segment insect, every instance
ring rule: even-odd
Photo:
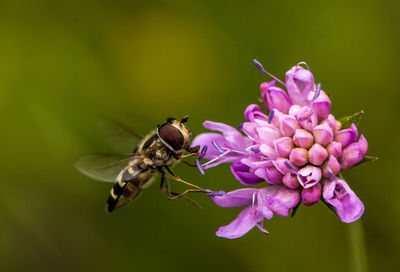
[[[183,180],[176,176],[170,168],[186,157],[195,156],[199,156],[199,146],[194,147],[190,147],[191,136],[191,132],[185,125],[189,116],[185,116],[179,121],[173,118],[168,118],[166,122],[144,137],[131,131],[126,127],[120,124],[113,122],[111,130],[125,137],[119,137],[121,141],[126,141],[120,138],[126,138],[128,143],[133,144],[135,139],[140,141],[130,154],[122,155],[100,154],[89,155],[82,158],[76,163],[77,169],[86,175],[92,178],[103,181],[113,181],[114,183],[106,203],[106,211],[111,212],[115,209],[123,206],[135,199],[147,185],[149,185],[159,171],[161,174],[161,181],[160,188],[166,191],[168,199],[176,199],[181,197],[197,205],[196,203],[185,195],[191,192],[209,192],[209,191]],[[176,180],[192,187],[180,194],[171,192],[169,188],[166,171]],[[184,155],[185,151],[189,153]]]

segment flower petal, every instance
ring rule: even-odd
[[[244,150],[247,146],[251,144],[251,140],[244,136],[236,129],[230,126],[223,123],[209,121],[205,121],[203,124],[204,127],[210,130],[219,131],[224,135],[226,141],[229,145],[231,148],[239,150]]]
[[[285,76],[286,85],[289,96],[293,104],[306,105],[308,101],[307,100],[307,96],[309,92],[313,90],[314,84],[314,78],[311,72],[305,69],[300,66],[296,65],[287,72]]]
[[[240,189],[229,192],[221,196],[210,196],[210,197],[218,206],[225,207],[235,207],[247,205],[252,204],[253,194],[257,193],[258,188],[242,188],[244,189]]]
[[[205,155],[204,158],[209,160],[220,155],[220,153],[215,147],[212,143],[212,141],[215,141],[218,145],[222,147],[226,145],[225,142],[226,142],[224,136],[220,134],[214,133],[202,133],[194,138],[191,145],[192,147],[195,146],[200,145],[200,149],[204,147],[202,146],[207,146],[207,150]]]
[[[247,166],[247,169],[243,170],[239,170],[239,169],[243,169],[246,165],[239,161],[235,161],[233,165],[230,168],[232,173],[236,179],[240,182],[245,185],[252,185],[257,184],[263,181],[263,179],[261,178],[249,171],[250,167]]]
[[[234,239],[242,236],[252,229],[259,222],[263,219],[261,212],[259,212],[254,208],[250,206],[242,211],[235,220],[228,225],[220,227],[216,234],[217,236],[226,238],[230,239]]]
[[[265,190],[265,192],[268,208],[278,215],[283,216],[288,216],[290,210],[297,205],[300,200],[300,195],[298,190],[289,189],[284,186],[280,185],[271,185],[260,190]]]
[[[327,203],[331,204],[334,208],[337,214],[342,221],[346,223],[350,223],[355,221],[360,218],[364,211],[364,206],[361,200],[357,196],[350,188],[347,183],[343,180],[339,179],[333,180],[325,180],[324,183],[323,193],[323,197]]]
[[[359,141],[351,144],[344,149],[343,152],[341,159],[341,169],[345,170],[350,168],[363,160],[367,152],[368,148],[368,143],[363,135],[361,135]]]
[[[266,122],[268,121],[268,117],[267,117],[259,106],[255,104],[250,104],[246,109],[244,113],[245,120],[248,122],[254,122],[258,120],[261,120]]]

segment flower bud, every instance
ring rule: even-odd
[[[328,145],[333,139],[333,132],[331,128],[327,123],[316,126],[313,130],[313,133],[315,141],[315,142],[324,146]]]
[[[305,106],[303,107],[299,110],[297,114],[297,118],[299,121],[300,122],[307,119],[308,118],[313,114],[313,112],[312,108],[308,107],[309,106]]]
[[[274,126],[279,129],[280,127],[280,118],[284,115],[283,113],[276,109],[274,109],[269,113],[269,117],[268,121]],[[272,118],[271,116],[272,114]]]
[[[332,155],[330,155],[329,160],[323,164],[322,169],[322,173],[324,177],[330,177],[331,175],[332,174],[336,176],[340,171],[341,167],[337,159]]]
[[[312,131],[314,127],[318,124],[318,117],[309,106],[304,106],[299,112],[297,116],[297,117],[302,128],[303,128],[309,131]]]
[[[289,110],[289,115],[293,116],[293,117],[297,118],[298,114],[302,108],[300,105],[294,104],[296,105],[292,105]]]
[[[260,168],[256,169],[254,173],[255,175],[271,184],[276,184],[281,183],[282,177],[283,175],[273,166],[269,166],[271,167]]]
[[[340,158],[340,157],[342,154],[342,144],[339,142],[333,141],[326,147],[326,151],[327,150],[329,155],[332,155],[336,157],[336,158]]]
[[[321,144],[316,143],[309,149],[308,154],[309,162],[315,165],[319,165],[318,166],[322,164],[328,156],[328,153],[325,148],[320,145]]]
[[[313,135],[307,131],[303,129],[297,129],[293,137],[293,140],[296,146],[304,148],[306,148],[306,149],[312,146],[314,139]]]
[[[289,173],[285,174],[282,179],[283,184],[287,186],[288,188],[292,189],[296,189],[300,187],[300,184],[298,180],[297,181],[297,176]]]
[[[361,135],[359,141],[351,144],[344,149],[343,152],[341,159],[341,166],[343,170],[349,169],[350,168],[358,163],[362,161],[366,154],[368,149],[368,143],[363,135]]]
[[[313,186],[319,182],[321,178],[321,168],[310,165],[307,165],[299,170],[297,174],[297,177],[299,182],[302,186],[304,188],[309,188]]]
[[[287,72],[285,76],[286,85],[289,96],[293,104],[305,105],[307,102],[307,96],[309,92],[313,90],[314,84],[314,78],[311,72],[299,66],[295,66]]]
[[[315,113],[316,113],[320,120],[325,118],[329,116],[331,106],[331,102],[329,98],[325,92],[324,91],[320,91],[320,93],[316,99],[312,101],[312,107]],[[310,92],[310,94],[313,94],[313,92]]]
[[[297,168],[296,168],[292,165],[288,159],[284,158],[278,158],[277,160],[273,161],[274,166],[278,169],[278,171],[284,175],[288,173],[292,173],[297,172]]]
[[[290,154],[289,157],[290,162],[294,165],[300,167],[307,163],[308,161],[308,152],[306,149],[302,148],[296,148],[292,149]]]
[[[337,124],[338,120],[337,122],[335,118],[332,114],[329,114],[327,118],[320,123],[323,124],[328,124],[331,128],[333,132],[336,132],[337,128]]]
[[[300,128],[299,124],[295,117],[288,115],[283,115],[280,119],[280,131],[283,136],[287,136],[292,137],[294,134],[296,130]]]
[[[356,141],[358,137],[358,132],[357,128],[353,123],[350,128],[342,130],[337,131],[335,137],[335,141],[339,142],[341,143],[343,148]]]
[[[301,195],[303,202],[304,205],[306,206],[310,206],[316,204],[320,199],[321,195],[322,187],[320,183],[318,183],[313,186],[307,189],[303,189]]]
[[[245,120],[248,122],[253,122],[258,120],[265,121],[265,122],[268,121],[268,117],[264,114],[262,110],[259,105],[254,104],[250,104],[246,109],[244,113]]]
[[[291,138],[289,137],[283,137],[274,141],[275,149],[276,153],[281,157],[288,157],[293,147],[293,142]]]
[[[230,168],[232,173],[238,181],[239,180],[242,184],[247,185],[253,185],[262,182],[263,180],[264,179],[260,178],[251,172],[249,171],[252,169],[238,160],[234,162],[232,166]]]
[[[282,112],[284,113],[288,113],[289,109],[292,104],[288,96],[285,91],[280,88],[275,86],[275,81],[273,81],[269,83],[266,82],[262,83],[260,87],[261,91],[261,96],[264,104],[270,112],[273,109],[277,109]]]

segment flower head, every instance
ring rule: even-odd
[[[336,177],[340,171],[348,169],[362,161],[368,151],[368,143],[363,135],[358,139],[357,127],[353,124],[348,128],[342,129],[342,125],[331,113],[331,100],[321,88],[321,83],[314,85],[314,77],[308,69],[296,65],[286,73],[285,84],[274,77],[274,81],[262,83],[260,87],[262,100],[269,113],[264,113],[260,106],[253,104],[247,107],[244,114],[246,120],[240,126],[240,131],[228,125],[207,121],[203,123],[206,128],[222,133],[205,133],[198,136],[193,140],[193,145],[209,146],[206,156],[209,161],[202,165],[204,169],[224,163],[232,163],[231,170],[235,178],[245,186],[265,182],[266,187],[261,189],[242,189],[219,196],[211,197],[216,204],[224,207],[247,206],[237,219],[217,232],[218,236],[233,238],[239,237],[261,222],[264,218],[271,219],[273,213],[286,217],[290,211],[301,199],[304,205],[309,206],[318,202],[322,195],[326,203],[332,205],[341,220],[346,223],[355,221],[362,215],[364,208],[360,200],[349,187],[346,182]],[[261,71],[267,73],[259,62],[253,61]],[[282,84],[286,90],[276,86],[277,81]]]

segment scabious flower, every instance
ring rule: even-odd
[[[208,121],[204,121],[204,127],[217,133],[202,133],[194,139],[192,145],[208,146],[204,158],[209,161],[201,165],[202,170],[224,163],[231,163],[230,169],[235,178],[242,184],[248,186],[264,182],[265,188],[245,188],[222,194],[209,196],[218,206],[225,207],[247,206],[234,221],[218,230],[217,236],[233,239],[242,236],[255,226],[267,233],[263,226],[264,218],[271,219],[274,213],[281,216],[288,216],[290,210],[302,203],[306,206],[314,205],[322,198],[327,205],[331,205],[343,222],[350,223],[360,218],[364,210],[363,203],[350,188],[345,181],[337,177],[340,171],[348,169],[362,161],[368,151],[368,144],[363,134],[359,137],[355,123],[348,128],[342,128],[342,123],[331,114],[331,102],[328,96],[321,88],[321,83],[315,84],[313,75],[308,68],[306,69],[299,64],[290,69],[286,74],[284,83],[272,76],[274,80],[262,83],[260,87],[262,101],[269,112],[265,113],[260,106],[253,104],[248,106],[244,113],[245,122],[241,123],[237,129],[226,124]],[[255,59],[254,62],[261,71],[270,75]],[[275,85],[278,81],[286,90]]]

